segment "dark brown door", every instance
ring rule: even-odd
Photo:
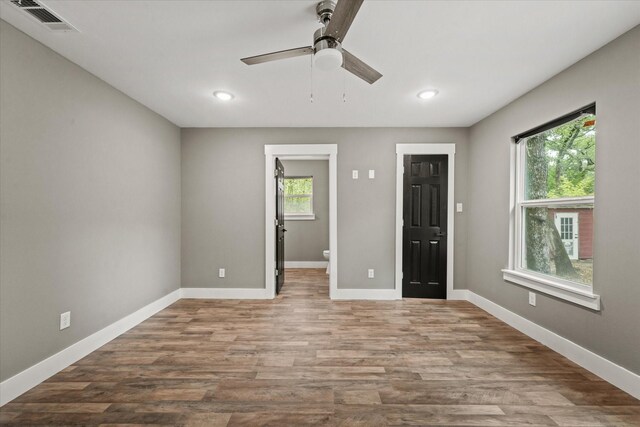
[[[284,282],[284,259],[285,241],[284,234],[286,231],[284,227],[284,167],[278,158],[276,158],[275,165],[276,198],[275,238],[276,237],[275,259],[276,269],[275,273],[276,291],[277,295],[280,291]]]
[[[403,297],[432,298],[446,299],[447,259],[447,197],[448,155],[405,155],[404,159],[403,253],[403,272],[402,291]]]

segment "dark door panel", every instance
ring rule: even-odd
[[[277,295],[280,291],[284,282],[284,267],[285,235],[284,206],[284,168],[280,160],[276,157],[275,166],[276,201],[275,226],[276,246],[275,250],[276,258],[275,260],[276,268],[275,274],[276,290]]]
[[[403,254],[403,297],[437,298],[446,299],[447,231],[447,199],[448,155],[407,155],[404,159]]]

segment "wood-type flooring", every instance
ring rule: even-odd
[[[308,425],[365,426],[387,425],[488,426],[640,426],[640,405],[639,401],[467,302],[407,299],[400,301],[329,301],[328,282],[323,270],[287,270],[283,292],[274,300],[180,300],[0,409],[0,422],[4,425],[117,425],[130,424],[226,426],[283,426]]]

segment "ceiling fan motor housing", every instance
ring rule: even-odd
[[[314,65],[321,69],[328,70],[339,68],[343,63],[343,57],[341,44],[335,38],[325,35],[326,26],[315,31],[314,36]]]
[[[322,27],[314,32],[314,40],[313,45],[316,53],[321,50],[330,48],[331,49],[335,49],[342,50],[341,43],[331,36],[325,35],[326,27]]]

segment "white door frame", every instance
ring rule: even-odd
[[[330,298],[334,299],[337,289],[337,248],[338,244],[337,235],[337,144],[288,144],[286,145],[265,145],[265,286],[268,297],[275,298],[275,235],[274,230],[275,208],[275,198],[276,194],[274,174],[275,162],[276,157],[282,160],[329,160],[329,220],[330,280]]]
[[[396,144],[396,244],[395,252],[396,256],[395,267],[395,290],[397,299],[402,299],[402,283],[403,235],[403,169],[404,155],[448,155],[447,234],[447,299],[458,299],[455,295],[453,287],[454,271],[454,208],[455,144],[451,143],[425,143],[423,144]]]

